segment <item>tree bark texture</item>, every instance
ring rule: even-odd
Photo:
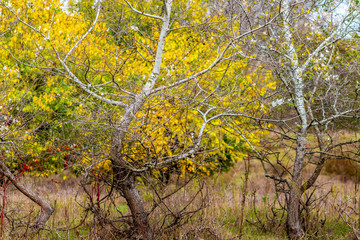
[[[148,219],[148,214],[145,210],[143,202],[135,184],[135,178],[133,174],[127,169],[117,165],[113,165],[115,183],[117,188],[121,193],[126,200],[131,212],[132,216],[133,224],[132,229],[134,234],[132,237],[135,239],[144,239],[146,240],[153,239],[153,232],[150,226]]]
[[[289,197],[287,205],[287,222],[288,232],[290,239],[300,239],[304,234],[301,224],[300,213],[300,201],[302,194],[302,188],[301,190],[302,182],[302,171],[306,150],[306,136],[307,134],[306,127],[302,127],[299,131],[297,138],[297,144],[296,155],[293,170],[293,175],[290,187]]]

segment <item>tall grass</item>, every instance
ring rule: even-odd
[[[244,163],[239,161],[233,169],[226,173],[218,173],[213,176],[200,178],[192,181],[183,188],[164,200],[150,215],[150,220],[158,239],[281,239],[286,239],[285,216],[281,209],[272,180],[264,178],[258,162],[251,162],[248,187],[244,200],[241,194],[244,186]],[[12,186],[7,190],[4,226],[4,239],[119,239],[112,226],[106,222],[100,223],[92,211],[88,211],[90,206],[86,195],[79,184],[79,179],[70,176],[65,180],[55,176],[51,179],[41,179],[30,177],[20,179],[23,183],[36,190],[39,194],[47,199],[55,209],[45,229],[35,233],[31,231],[31,223],[35,221],[39,208],[25,197],[20,194]],[[348,239],[353,236],[352,226],[345,220],[352,220],[357,221],[358,217],[354,212],[349,216],[343,213],[343,220],[338,212],[345,209],[358,208],[359,203],[358,190],[356,181],[347,179],[345,182],[341,176],[329,175],[323,175],[319,177],[318,190],[308,199],[313,199],[314,203],[307,214],[307,233],[310,239]],[[154,190],[149,191],[149,186],[138,186],[142,195],[147,209],[152,209],[155,201],[173,191],[182,184],[181,180]],[[104,201],[100,205],[103,216],[109,219],[114,219],[120,215],[127,216],[129,212],[124,199],[117,195],[110,201]],[[239,230],[241,211],[241,205],[245,201],[243,231]],[[127,227],[125,222],[113,222],[116,227]],[[179,214],[179,223],[171,226],[175,218],[174,214]],[[101,190],[101,196],[105,195],[106,190],[104,186]]]

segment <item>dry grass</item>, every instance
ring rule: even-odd
[[[211,177],[193,181],[184,188],[164,201],[150,216],[150,220],[155,230],[160,228],[166,215],[165,225],[171,223],[172,219],[169,215],[168,207],[174,212],[181,212],[183,208],[189,204],[185,211],[191,212],[203,206],[203,209],[193,214],[184,215],[187,221],[178,228],[170,228],[166,231],[158,232],[158,239],[239,239],[239,221],[241,198],[241,192],[243,188],[244,168],[243,163],[239,161],[233,169],[226,173],[221,173]],[[118,239],[105,227],[101,227],[90,213],[86,221],[77,228],[73,228],[82,221],[84,214],[84,208],[79,205],[87,206],[86,196],[79,184],[79,180],[74,177],[69,177],[62,182],[59,176],[51,179],[41,179],[26,177],[19,180],[48,200],[55,210],[48,223],[47,229],[35,235],[31,235],[29,223],[34,222],[39,208],[18,192],[13,187],[7,188],[5,212],[7,217],[4,222],[4,239]],[[246,220],[242,239],[286,239],[284,226],[274,227],[275,222],[271,222],[279,219],[278,215],[271,221],[271,208],[274,199],[275,191],[272,180],[263,177],[259,162],[252,162],[250,172],[249,187],[246,200],[245,215]],[[313,198],[321,197],[330,192],[325,200],[316,204],[322,209],[317,213],[314,209],[312,213],[319,221],[326,219],[324,226],[319,227],[317,235],[311,239],[347,239],[351,234],[349,227],[338,219],[338,212],[334,207],[358,204],[358,197],[357,186],[353,180],[333,175],[321,175],[317,185],[318,190]],[[158,200],[156,194],[148,191],[148,186],[138,186],[145,201],[147,209],[151,209],[154,200]],[[101,206],[110,218],[118,213],[112,204],[105,203]],[[118,209],[126,215],[128,210],[123,199],[116,197],[115,202]],[[160,191],[163,196],[177,188],[176,184],[171,184]],[[259,220],[265,225],[264,229],[254,226],[254,223],[258,224]],[[203,189],[199,194],[199,190],[203,183]],[[192,202],[193,196],[198,192],[197,196]],[[310,174],[310,170],[304,174]],[[254,202],[256,210],[254,212]]]

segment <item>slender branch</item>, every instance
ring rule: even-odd
[[[98,3],[96,14],[96,16],[91,26],[88,30],[76,43],[69,51],[65,56],[63,60],[64,64],[65,63],[67,59],[71,54],[79,45],[90,33],[94,28],[96,24],[97,23],[101,8],[101,0],[99,0]]]
[[[317,125],[321,125],[337,118],[344,117],[354,117],[352,116],[344,116],[347,114],[354,112],[360,111],[360,108],[356,108],[358,109],[352,109],[345,111],[342,112],[334,115],[328,118],[324,119],[320,121],[314,121],[310,123],[308,127]]]
[[[265,177],[267,177],[276,181],[282,182],[286,183],[289,187],[291,186],[290,182],[286,179],[279,178],[269,174],[265,174]]]
[[[70,79],[77,83],[79,86],[81,88],[92,96],[100,100],[112,105],[116,105],[124,108],[128,106],[128,105],[120,101],[116,101],[109,99],[107,99],[95,93],[88,88],[92,86],[87,86],[78,79],[75,74],[71,71],[67,65],[60,57],[56,49],[54,49],[56,53],[56,55],[58,59],[70,77]]]
[[[155,18],[153,19],[163,20],[163,18],[159,16],[154,15],[145,13],[146,12],[142,12],[133,7],[127,0],[124,0],[126,3],[130,8],[130,9],[138,14],[148,17]]]
[[[360,160],[356,158],[351,157],[343,155],[334,154],[324,151],[310,151],[312,152],[307,152],[307,154],[313,154],[317,153],[322,154],[333,157],[338,158],[347,159],[355,162],[360,163]]]

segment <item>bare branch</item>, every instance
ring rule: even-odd
[[[163,20],[163,18],[159,16],[154,15],[145,13],[140,11],[135,8],[126,0],[124,0],[126,3],[130,8],[130,9],[138,14],[148,17],[155,18],[153,19]]]
[[[97,7],[96,16],[91,26],[88,30],[76,43],[69,51],[65,56],[63,60],[64,64],[65,63],[67,59],[71,54],[79,45],[90,33],[94,28],[96,24],[97,23],[101,8],[101,0],[99,0],[97,4]]]

